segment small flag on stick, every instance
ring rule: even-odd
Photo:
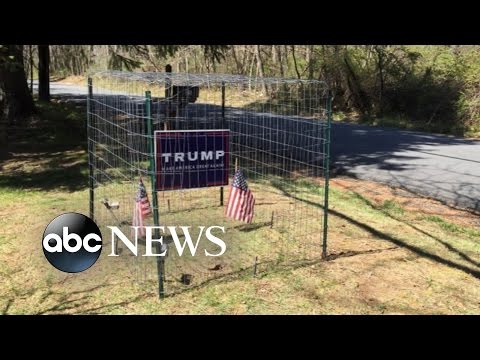
[[[145,236],[144,221],[147,215],[151,214],[151,208],[146,189],[144,185],[141,176],[139,180],[137,192],[135,198],[135,204],[134,208],[132,226],[138,226],[138,236]],[[132,236],[135,236],[134,229],[132,229]]]
[[[237,170],[235,173],[225,213],[226,216],[241,221],[248,223],[251,223],[253,218],[255,200],[252,193],[249,188],[241,170]]]

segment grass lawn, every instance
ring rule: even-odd
[[[108,251],[104,250],[98,263],[81,274],[66,274],[53,269],[43,256],[41,242],[44,227],[59,213],[73,211],[88,214],[88,199],[86,155],[82,142],[84,114],[67,105],[43,105],[39,121],[25,130],[10,135],[12,140],[0,156],[0,312],[6,314],[102,313],[113,314],[255,314],[259,313],[290,314],[476,314],[480,313],[480,221],[478,215],[447,207],[435,201],[417,197],[405,191],[369,182],[343,178],[332,179],[330,199],[329,256],[325,261],[318,259],[283,261],[276,265],[267,266],[260,261],[258,276],[253,278],[251,266],[237,272],[225,271],[210,280],[184,287],[162,301],[157,298],[155,277],[139,282],[132,274],[124,257],[107,258]],[[253,238],[263,239],[260,245],[265,253],[278,254],[278,243],[269,241],[269,227],[260,227],[242,233],[244,243]],[[267,191],[267,184],[252,184],[256,194]],[[313,185],[304,187],[303,191],[315,193],[318,189]]]

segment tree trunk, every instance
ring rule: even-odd
[[[242,48],[242,58],[241,62],[242,66],[242,70],[241,74],[244,75],[246,75],[247,74],[248,66],[249,53],[246,45],[243,45]]]
[[[257,65],[260,77],[262,78],[261,83],[263,92],[267,95],[267,90],[266,85],[263,78],[265,77],[264,71],[264,67],[260,52],[260,47],[259,45],[255,45],[255,54],[257,62]]]
[[[383,98],[384,90],[384,53],[382,48],[378,47],[376,47],[377,56],[378,64],[379,80],[380,84],[379,95],[379,105],[378,116],[383,116],[384,104]]]
[[[237,70],[236,73],[238,74],[242,74],[243,69],[242,65],[238,59],[236,52],[236,45],[232,46],[232,53],[236,66]]]
[[[6,142],[6,133],[8,125],[12,124],[34,113],[35,109],[32,97],[29,91],[24,67],[23,52],[23,45],[6,45],[0,55],[0,143]]]
[[[248,88],[250,92],[251,90],[251,81],[253,74],[253,70],[255,58],[252,54],[251,59],[249,73],[249,81]]]
[[[313,56],[313,45],[308,45],[306,49],[306,61],[308,68],[308,79],[310,80],[314,78]]]
[[[30,71],[30,91],[32,95],[33,93],[33,66],[34,68],[33,52],[32,45],[29,45],[29,53]]]
[[[295,50],[295,45],[291,45],[292,56],[293,58],[294,66],[298,79],[302,78],[298,68],[296,59]]]
[[[281,46],[276,46],[277,58],[279,66],[280,74],[283,79],[285,77],[285,73],[283,64],[283,60],[281,52]]]
[[[370,105],[365,92],[362,88],[360,82],[357,77],[350,63],[349,62],[348,57],[345,53],[344,61],[345,65],[347,82],[347,86],[353,99],[354,105],[363,115],[369,115],[370,111]]]
[[[193,51],[193,56],[194,70],[197,74],[198,73],[197,60],[196,55],[196,51]]]
[[[38,87],[39,91],[39,100],[48,102],[50,101],[49,66],[50,60],[49,45],[38,45],[39,67],[39,83]]]

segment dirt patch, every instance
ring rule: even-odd
[[[403,209],[420,214],[435,216],[440,216],[446,220],[456,224],[476,227],[480,227],[480,215],[468,210],[463,210],[446,205],[439,201],[433,199],[422,197],[404,189],[392,187],[374,182],[365,180],[361,180],[344,177],[340,177],[331,180],[331,186],[355,192],[372,202],[375,206],[380,206],[387,201],[394,201],[402,206]]]

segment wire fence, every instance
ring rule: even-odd
[[[127,235],[131,234],[132,217],[139,176],[143,179],[155,211],[146,220],[146,225],[189,226],[192,239],[196,241],[202,227],[223,226],[227,232],[216,234],[226,243],[227,251],[220,257],[205,256],[204,250],[217,254],[218,245],[201,240],[195,256],[191,255],[187,247],[181,256],[176,252],[171,235],[164,237],[167,248],[167,257],[141,257],[146,243],[139,240],[139,256],[135,256],[120,243],[119,254],[125,259],[131,280],[154,291],[161,275],[161,295],[168,295],[206,284],[211,280],[244,274],[256,276],[275,270],[278,266],[322,258],[326,253],[327,237],[328,175],[331,99],[326,85],[322,82],[212,74],[138,73],[109,71],[91,74],[89,81],[88,114],[88,137],[90,177],[90,214],[103,231],[110,233],[106,226],[118,226]],[[173,190],[155,167],[155,131],[214,130],[225,129],[230,130],[228,160],[228,185],[192,188],[191,177],[182,172],[175,181],[181,188]],[[242,170],[255,200],[253,221],[249,224],[226,217],[225,212],[236,168]],[[173,142],[172,154],[181,147]],[[172,155],[170,161],[178,160]]]

